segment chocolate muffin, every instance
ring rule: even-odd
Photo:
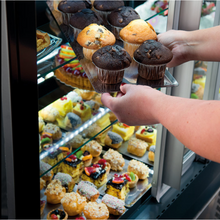
[[[172,57],[173,57],[172,53],[169,49],[159,42],[154,40],[146,40],[134,53],[134,59],[138,64],[138,71],[139,75],[145,79],[150,80],[158,80],[163,78],[165,73],[166,68],[166,64],[171,61]]]
[[[120,7],[115,9],[107,16],[107,20],[109,24],[111,27],[111,31],[115,36],[118,40],[119,38],[119,33],[122,28],[129,24],[132,20],[139,19],[140,19],[140,17],[138,13],[131,7],[127,6],[122,6]]]
[[[87,9],[83,9],[78,12],[74,14],[70,17],[70,27],[72,28],[75,39],[78,35],[81,30],[93,23],[95,23],[99,25],[103,23],[103,20],[97,13],[90,9],[86,8]]]
[[[63,0],[59,3],[58,8],[58,10],[62,13],[63,23],[67,25],[69,25],[69,23],[71,15],[83,9],[88,8],[92,9],[92,5],[90,1],[91,0],[82,0],[73,1]]]
[[[116,84],[122,82],[122,81],[124,74],[124,69],[129,67],[131,62],[131,58],[129,54],[127,53],[125,49],[117,45],[109,46],[107,46],[100,49],[95,52],[92,57],[92,60],[94,64],[97,68],[97,74],[99,78],[103,83],[108,84]]]
[[[110,15],[110,12],[117,8],[121,6],[124,6],[124,1],[120,0],[110,1],[103,1],[95,0],[93,4],[94,10],[99,13],[100,16],[102,16],[104,23],[104,25],[107,25],[107,17],[109,13]]]

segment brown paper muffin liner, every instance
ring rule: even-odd
[[[101,11],[94,8],[95,13],[96,12],[102,17],[103,21],[103,25],[108,25],[107,18],[108,14],[112,13],[110,12],[112,11],[109,12],[105,11]]]
[[[75,38],[76,40],[78,35],[82,30],[77,28],[76,28],[69,24],[70,28],[70,32],[71,36]]]
[[[114,35],[116,39],[120,39],[120,35],[119,35],[122,28],[123,27],[118,27],[111,25],[107,20],[107,22],[110,27],[111,31]]]

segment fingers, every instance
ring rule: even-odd
[[[110,108],[110,105],[112,101],[113,97],[108,93],[103,93],[101,97],[101,101],[105,107],[106,106],[108,108]]]

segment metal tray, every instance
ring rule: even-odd
[[[48,33],[48,34],[50,38],[50,45],[47,47],[43,49],[37,53],[37,60],[39,63],[41,59],[42,59],[49,54],[55,49],[62,43],[62,39],[58,37],[52,35]],[[41,32],[46,33],[46,32],[40,30]]]

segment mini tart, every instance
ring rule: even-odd
[[[135,187],[136,186],[139,179],[137,175],[135,174],[134,173],[135,177],[135,180],[132,181],[130,176],[130,172],[127,172],[122,174],[124,177],[126,173],[130,178],[130,180],[128,177],[127,181],[128,179],[128,184],[130,189]]]
[[[97,141],[93,140],[89,142],[81,148],[81,152],[82,150],[83,152],[87,150],[88,151],[92,154],[93,157],[97,157],[100,156],[100,155],[102,151],[102,147]]]
[[[59,218],[56,219],[64,220],[68,219],[68,215],[66,211],[62,209],[54,209],[50,211],[47,215],[47,220],[53,220],[54,218],[53,219],[51,215],[54,214],[58,217],[57,215],[59,215]]]
[[[104,164],[105,168],[107,174],[109,174],[110,170],[111,170],[111,166],[110,163],[109,163],[105,160],[100,158],[100,159],[94,162],[94,164],[98,164],[96,163],[100,164]]]
[[[121,215],[125,212],[125,208],[124,206],[125,204],[123,200],[119,199],[118,198],[108,194],[105,194],[102,199],[102,203],[104,203],[107,207],[109,211],[110,214],[117,215]]]
[[[107,220],[109,217],[109,212],[107,206],[103,203],[99,203],[99,204],[96,202],[90,202],[86,204],[84,208],[83,212],[87,220],[88,219],[98,219]]]
[[[62,186],[60,180],[59,180],[55,179],[57,180],[52,180],[50,184],[47,187],[44,193],[47,197],[47,202],[53,204],[57,204],[61,203],[61,199],[63,198],[66,193],[66,189],[63,187]]]
[[[77,193],[73,192],[69,193],[66,193],[64,197],[62,198],[61,203],[64,209],[70,217],[71,216],[75,216],[82,213],[83,210],[86,204],[87,204],[86,199],[86,198],[82,196]]]

